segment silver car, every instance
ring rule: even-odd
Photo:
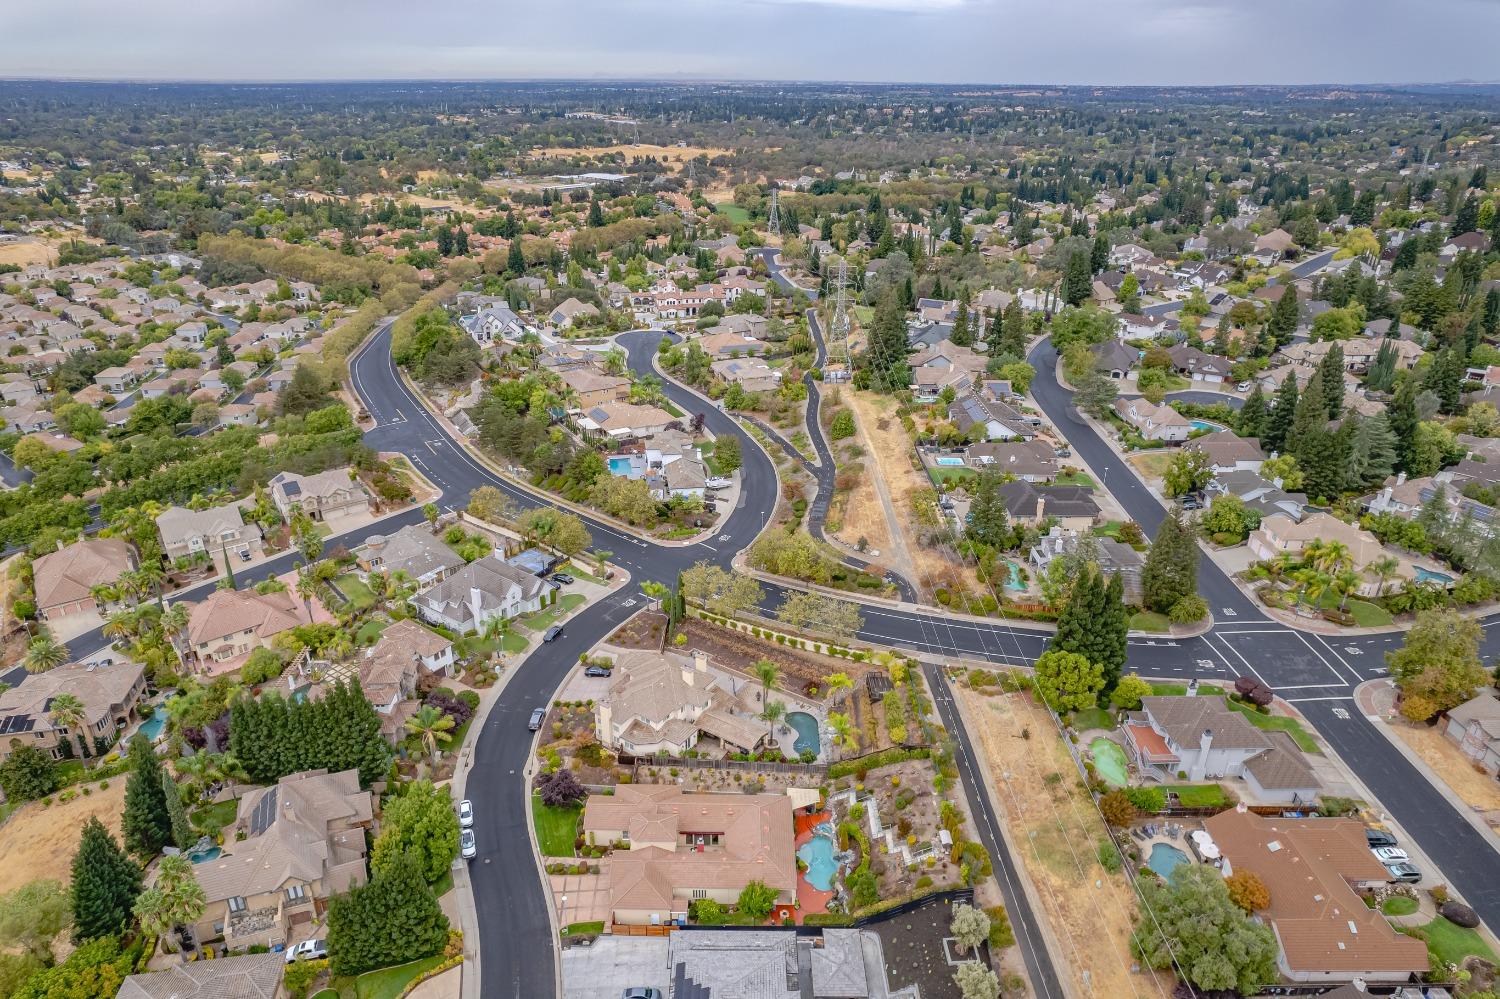
[[[467,860],[474,859],[477,855],[477,840],[474,832],[471,828],[461,829],[460,840],[460,849],[462,857]]]

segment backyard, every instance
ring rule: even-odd
[[[368,585],[354,573],[347,573],[338,577],[334,581],[334,586],[351,605],[355,611],[363,611],[375,605],[377,598]]]
[[[1475,929],[1463,928],[1440,916],[1420,927],[1409,928],[1402,931],[1426,941],[1430,951],[1444,962],[1460,966],[1465,958],[1472,955],[1491,962],[1497,961],[1496,954]]]
[[[70,880],[72,859],[78,845],[78,832],[90,817],[98,817],[114,835],[119,836],[126,781],[123,776],[108,781],[109,787],[104,789],[102,784],[88,785],[89,795],[83,795],[80,788],[68,788],[78,796],[65,802],[55,795],[50,806],[36,801],[17,810],[0,829],[0,895],[35,879]]]

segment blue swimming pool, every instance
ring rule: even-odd
[[[1198,419],[1193,419],[1189,422],[1195,431],[1217,431],[1225,429],[1223,426],[1206,420]]]
[[[1416,582],[1433,582],[1446,587],[1454,582],[1454,577],[1448,574],[1419,567],[1414,567]]]
[[[810,750],[815,754],[819,752],[820,746],[819,726],[816,718],[811,714],[799,711],[786,714],[786,721],[798,734],[797,738],[794,743],[794,751],[799,755],[805,750]]]
[[[1026,589],[1026,585],[1021,576],[1020,566],[1016,562],[1012,561],[1008,563],[1009,567],[1009,573],[1007,578],[1003,585],[1006,590],[1018,591]]]
[[[1150,869],[1165,879],[1169,880],[1173,871],[1181,865],[1190,862],[1187,854],[1179,848],[1168,843],[1158,842],[1153,845],[1147,862]]]
[[[627,457],[616,456],[608,458],[608,467],[611,475],[618,476],[628,476],[632,470],[632,460]]]
[[[808,866],[804,877],[813,888],[822,891],[831,890],[833,880],[838,868],[832,838],[817,834],[797,850],[797,856]]]
[[[960,467],[965,464],[964,460],[961,456],[947,455],[941,455],[934,458],[934,463],[939,466],[948,467]]]
[[[153,744],[160,739],[164,730],[167,720],[166,712],[159,706],[155,714],[150,718],[141,723],[137,732]]]
[[[207,862],[216,859],[223,854],[220,846],[214,846],[202,852],[189,855],[192,862],[196,864]]]

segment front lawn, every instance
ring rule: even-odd
[[[1173,455],[1153,452],[1131,455],[1128,460],[1139,471],[1147,478],[1162,478],[1172,461]]]
[[[582,807],[563,808],[548,806],[543,803],[539,794],[533,793],[531,800],[534,826],[539,847],[544,856],[557,857],[574,857],[578,825],[581,817]]]
[[[1069,485],[1080,486],[1092,491],[1097,489],[1097,483],[1086,473],[1080,471],[1075,473],[1061,474],[1055,477],[1054,483],[1058,485]]]
[[[1163,790],[1176,793],[1179,802],[1183,807],[1198,808],[1223,808],[1228,806],[1228,798],[1222,786],[1214,784],[1180,785],[1167,786]]]
[[[1170,629],[1170,620],[1166,615],[1150,611],[1140,611],[1133,615],[1129,623],[1130,630],[1157,633],[1168,633]]]
[[[456,652],[461,657],[489,656],[498,651],[513,654],[517,654],[526,650],[530,643],[528,638],[514,631],[508,631],[489,637],[480,635],[464,636],[456,643]]]
[[[1285,716],[1265,715],[1244,704],[1228,700],[1228,706],[1244,715],[1257,728],[1268,731],[1282,731],[1288,733],[1304,753],[1322,753],[1317,743],[1297,719]]]
[[[587,598],[581,594],[563,594],[551,606],[517,619],[519,625],[529,630],[539,632],[544,631],[553,624],[566,613],[583,604]]]
[[[720,477],[726,474],[718,464],[715,458],[717,440],[701,442],[697,447],[703,462],[711,476]]]
[[[1382,607],[1367,601],[1352,598],[1341,608],[1353,617],[1358,627],[1382,627],[1391,625],[1393,621],[1392,615]],[[1318,606],[1325,610],[1339,610],[1342,599],[1340,595],[1330,591],[1323,594],[1318,601]]]
[[[561,937],[582,936],[596,936],[603,933],[604,921],[596,921],[578,922],[570,924],[561,930]]]
[[[1114,728],[1114,721],[1106,710],[1097,707],[1076,712],[1072,715],[1070,723],[1076,731],[1081,732],[1093,729],[1109,730]]]
[[[1424,926],[1403,930],[1409,934],[1425,940],[1431,953],[1446,963],[1460,965],[1465,957],[1475,955],[1492,962],[1498,961],[1496,955],[1475,929],[1459,927],[1440,916]]]
[[[336,589],[349,601],[355,610],[364,610],[376,604],[376,596],[367,584],[356,575],[350,573],[337,577],[334,581]]]
[[[369,972],[354,978],[334,978],[330,984],[341,999],[395,999],[402,994],[413,980],[444,962],[442,953],[405,964]]]
[[[1389,897],[1381,906],[1381,910],[1384,914],[1392,916],[1402,916],[1418,911],[1419,905],[1416,900],[1408,896],[1397,895]]]

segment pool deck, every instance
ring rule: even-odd
[[[796,920],[800,925],[808,914],[827,912],[827,904],[834,894],[833,890],[823,891],[814,888],[806,879],[802,871],[798,872],[796,887],[796,894],[798,905]],[[810,814],[803,810],[799,810],[794,813],[794,849],[798,849],[814,837],[816,825],[831,821],[832,815],[825,811]]]

